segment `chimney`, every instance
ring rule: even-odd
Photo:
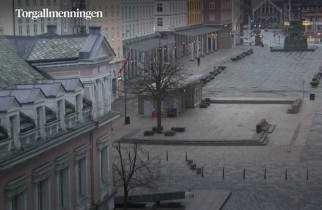
[[[101,33],[101,26],[90,26],[89,29],[89,35],[100,35]]]
[[[57,26],[54,24],[48,24],[47,27],[47,33],[50,34],[56,34],[57,32]]]

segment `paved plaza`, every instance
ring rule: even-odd
[[[213,104],[207,109],[191,109],[175,118],[163,118],[164,125],[184,125],[188,131],[178,135],[174,138],[229,139],[250,138],[255,132],[255,125],[258,120],[265,118],[271,123],[276,124],[276,129],[270,136],[267,146],[198,146],[144,145],[151,155],[159,155],[162,161],[160,190],[225,190],[233,192],[225,205],[223,210],[248,209],[322,209],[322,128],[322,110],[321,87],[311,88],[309,83],[321,64],[322,48],[320,47],[314,52],[270,52],[268,47],[252,47],[255,53],[237,62],[230,61],[230,57],[248,49],[248,46],[239,46],[235,49],[221,50],[201,58],[201,64],[199,68],[196,61],[183,60],[189,74],[207,73],[212,70],[213,66],[226,65],[227,69],[204,87],[203,97],[208,97],[212,99],[229,97],[234,98],[278,98],[283,99],[288,98],[295,99],[304,97],[304,102],[298,114],[286,114],[288,105]],[[128,107],[131,124],[124,126],[124,118],[119,119],[114,126],[116,140],[134,130],[149,128],[156,124],[156,119],[138,117],[135,102],[129,102]],[[186,152],[189,159],[196,163],[197,167],[203,167],[204,177],[190,169],[185,160]],[[112,105],[122,113],[124,107],[121,100]],[[309,93],[316,93],[316,101],[309,100]],[[168,152],[168,161],[165,159]]]

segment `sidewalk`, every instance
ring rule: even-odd
[[[233,62],[230,59],[230,58],[247,50],[251,47],[247,46],[242,46],[242,45],[232,49],[221,49],[209,54],[202,57],[201,58],[200,66],[197,65],[197,60],[191,61],[189,56],[180,59],[179,61],[183,63],[184,67],[187,71],[187,75],[207,74],[213,70],[213,66],[228,65]],[[144,120],[144,117],[138,116],[137,100],[131,99],[127,99],[127,116],[129,116],[132,122],[128,125],[125,125],[124,113],[125,113],[124,97],[121,97],[112,103],[112,110],[117,111],[121,113],[121,117],[113,123],[114,135],[113,139],[117,140],[131,131],[139,129],[147,123],[151,123],[151,120]],[[152,124],[148,127],[156,126]],[[153,123],[156,122],[154,118]]]

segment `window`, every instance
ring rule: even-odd
[[[26,31],[27,35],[30,35],[30,26],[28,25],[26,25]]]
[[[163,18],[157,18],[157,26],[163,26]]]
[[[215,3],[213,2],[209,2],[209,9],[214,9],[215,7]]]
[[[105,5],[105,16],[104,14],[105,18],[108,18],[108,12],[107,5]]]
[[[11,206],[12,204],[12,209],[15,210],[26,209],[25,204],[24,206],[24,202],[25,198],[24,193],[22,193],[15,195],[12,199]]]
[[[47,0],[47,5],[50,5],[50,0]]]
[[[66,17],[63,21],[63,25],[65,33],[67,30],[67,20]]]
[[[59,171],[58,179],[58,183],[59,197],[58,196],[59,202],[59,207],[63,209],[69,207],[70,199],[69,201],[70,196],[69,187],[69,167],[68,167]]]
[[[40,0],[40,5],[43,5],[44,4],[44,0]]]
[[[19,25],[19,30],[18,28],[19,32],[19,36],[22,36],[22,25]]]
[[[163,3],[157,3],[157,12],[162,12],[163,11],[162,4]]]
[[[51,204],[50,184],[50,180],[51,170],[53,169],[53,165],[52,162],[44,165],[38,168],[33,171],[33,177],[35,205],[35,209],[38,210],[45,210],[50,208]]]
[[[28,7],[30,3],[29,0],[26,0],[26,4]]]
[[[116,16],[119,17],[120,6],[118,4],[117,7]]]
[[[36,5],[37,4],[37,0],[33,0],[33,5]]]
[[[34,33],[36,36],[38,29],[37,20],[34,20]]]
[[[86,196],[87,194],[87,185],[86,187],[87,179],[86,181],[87,177],[86,162],[86,158],[81,158],[83,159],[78,160],[78,192],[80,196]]]
[[[101,179],[103,183],[109,182],[108,181],[108,148],[106,145],[103,149],[102,147],[101,154]]]
[[[109,39],[108,27],[107,29],[106,27],[105,31],[105,35],[106,39]]]
[[[113,19],[114,15],[114,7],[115,6],[111,5],[111,16]]]
[[[120,36],[120,27],[118,25],[117,30],[117,37],[119,40]]]
[[[6,184],[5,189],[7,200],[7,205],[9,209],[16,210],[27,210],[27,203],[26,194],[27,184],[30,180],[30,179],[27,175],[23,176],[10,182],[11,183]]]
[[[209,21],[215,21],[215,14],[209,14]]]
[[[22,0],[18,0],[18,6],[21,6],[22,4]]]

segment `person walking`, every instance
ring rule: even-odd
[[[269,45],[270,49],[271,51],[273,47],[271,42]]]
[[[199,67],[200,65],[200,57],[197,57],[197,61]]]

